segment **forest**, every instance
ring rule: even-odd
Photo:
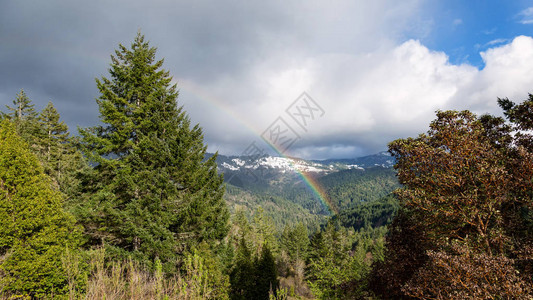
[[[120,44],[112,56],[108,76],[96,80],[99,96],[96,101],[100,114],[100,124],[71,133],[51,102],[39,112],[23,89],[1,115],[0,132],[0,298],[7,299],[533,299],[533,94],[519,104],[507,99],[497,99],[505,118],[488,115],[478,116],[468,111],[438,111],[427,132],[414,138],[398,139],[389,143],[389,152],[396,161],[394,169],[372,168],[366,171],[346,170],[318,179],[339,211],[336,215],[310,214],[314,206],[299,189],[274,192],[262,191],[258,196],[226,184],[216,165],[216,155],[207,155],[201,125],[194,125],[178,101],[178,89],[155,50],[140,32],[129,47]],[[303,206],[285,201],[289,196]]]

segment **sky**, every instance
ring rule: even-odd
[[[389,142],[398,138],[414,137],[426,131],[437,110],[470,110],[478,114],[488,113],[502,115],[497,103],[498,97],[520,102],[533,92],[533,1],[462,0],[415,0],[393,1],[377,0],[285,1],[131,1],[26,1],[0,0],[0,105],[10,105],[20,89],[24,89],[39,111],[51,100],[74,135],[81,128],[99,124],[98,97],[95,78],[109,77],[110,56],[119,44],[130,45],[139,29],[157,50],[157,58],[165,58],[163,68],[170,72],[180,92],[178,100],[194,123],[201,124],[209,151],[229,155],[247,154],[252,147],[273,154],[265,140],[274,145],[279,153],[308,159],[351,158],[386,150]]]

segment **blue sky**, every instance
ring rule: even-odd
[[[40,110],[51,100],[75,135],[77,127],[93,126],[99,122],[98,109],[95,99],[99,94],[93,79],[108,75],[109,57],[121,42],[127,46],[140,28],[165,61],[164,68],[169,70],[180,90],[179,104],[183,106],[194,123],[200,123],[210,151],[225,154],[240,154],[253,142],[262,143],[261,135],[281,117],[299,138],[285,154],[312,159],[354,157],[385,150],[389,141],[425,132],[438,109],[468,109],[476,113],[502,114],[495,101],[499,97],[507,97],[518,102],[533,92],[533,1],[430,0],[331,0],[282,0],[276,1],[208,0],[189,1],[163,0],[151,1],[131,0],[74,2],[51,0],[47,1],[0,1],[0,104],[9,104],[22,87]],[[304,128],[287,111],[303,92],[307,92],[323,111]]]
[[[413,38],[419,38],[422,43],[431,49],[445,52],[449,57],[451,62],[455,64],[468,63],[482,69],[484,64],[479,52],[498,45],[509,43],[515,36],[526,35],[530,36],[533,32],[533,11],[527,11],[528,8],[533,6],[533,1],[515,0],[511,1],[497,0],[450,0],[448,1],[432,1],[425,4],[427,14],[426,19],[432,28],[431,32],[424,36],[413,36]]]

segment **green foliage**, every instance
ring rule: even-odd
[[[279,195],[274,194],[270,191],[252,190],[239,188],[226,182],[226,190],[224,197],[232,214],[236,214],[239,210],[250,216],[261,207],[265,215],[272,219],[278,231],[282,230],[287,225],[292,225],[301,222],[314,229],[319,228],[320,224],[324,223],[327,218],[325,214],[318,214],[299,203],[297,198],[292,197],[292,195],[282,193]],[[316,205],[318,199],[314,199]]]
[[[336,172],[323,177],[318,180],[320,185],[324,187],[328,196],[340,212],[363,203],[367,203],[379,200],[387,195],[399,187],[398,181],[394,170],[389,168],[373,167],[362,170],[355,169]]]
[[[398,159],[399,180],[407,186],[396,193],[402,204],[412,209],[415,214],[420,213],[419,218],[427,219],[427,234],[431,235],[437,242],[448,237],[468,240],[487,251],[497,251],[505,246],[505,241],[499,238],[497,232],[501,230],[500,221],[504,203],[508,201],[506,186],[509,178],[505,169],[503,154],[492,147],[483,134],[482,124],[470,112],[438,112],[436,120],[432,122],[428,135],[421,135],[418,139],[397,140],[390,144],[391,151]]]
[[[246,243],[243,237],[237,248],[237,252],[233,266],[230,273],[231,293],[230,292],[231,299],[269,299],[269,295],[270,291],[276,291],[278,285],[276,265],[274,257],[267,243],[263,245],[259,256],[253,256]]]
[[[259,208],[253,216],[253,222],[254,234],[258,251],[262,250],[263,246],[267,246],[275,253],[277,253],[279,248],[277,236],[276,237],[277,232],[274,223],[272,219],[264,214],[264,212],[260,206]],[[259,255],[259,252],[256,254]]]
[[[237,251],[233,267],[230,274],[231,291],[230,294],[231,299],[253,299],[255,287],[254,276],[254,267],[250,250],[249,250],[243,237],[241,239]]]
[[[392,194],[378,200],[369,202],[365,202],[340,212],[339,214],[332,217],[333,221],[338,223],[342,226],[348,228],[352,228],[355,230],[359,230],[363,228],[376,228],[388,225],[396,214],[399,206],[397,199]]]
[[[232,217],[232,225],[227,238],[228,242],[237,248],[242,238],[254,256],[260,256],[260,254],[264,245],[267,245],[275,255],[279,252],[279,248],[277,232],[272,219],[260,208],[255,212],[250,221],[243,211],[239,211]]]
[[[293,265],[299,260],[305,261],[307,259],[309,248],[310,243],[309,239],[309,235],[307,229],[303,223],[299,223],[293,227],[286,226],[282,233],[281,240],[282,250],[286,252],[289,256]]]
[[[227,183],[227,190],[225,198],[232,212],[243,210],[247,215],[251,215],[261,207],[266,215],[273,219],[278,231],[282,231],[286,225],[292,226],[301,222],[305,224],[310,231],[316,231],[326,222],[330,212],[322,205],[320,200],[301,182],[294,183],[293,179],[284,177],[275,183],[264,182],[262,186],[249,185],[244,188],[239,188]],[[373,212],[383,211],[383,216],[372,216],[372,220],[362,222],[375,222],[379,226],[388,222],[395,210],[394,206],[389,206],[395,201],[384,201],[379,204],[364,205],[376,201],[388,195],[399,186],[395,171],[391,169],[379,167],[375,167],[364,170],[346,170],[330,174],[316,179],[325,190],[328,197],[344,216],[352,214],[346,211],[362,205]],[[343,219],[343,223],[351,221]],[[345,226],[360,226],[355,224]],[[358,213],[354,210],[353,215]]]
[[[342,171],[317,179],[341,213],[310,242],[309,235],[325,223],[331,213],[297,177],[263,178],[262,182],[243,189],[230,185],[225,188],[216,168],[216,155],[207,158],[201,127],[192,125],[184,110],[177,106],[177,90],[168,72],[162,69],[163,61],[154,59],[156,51],[139,33],[129,49],[121,45],[112,58],[110,77],[96,80],[101,96],[97,99],[102,125],[80,130],[81,139],[69,137],[68,128],[51,102],[38,114],[22,89],[2,118],[10,120],[13,128],[30,146],[18,142],[2,144],[1,162],[14,168],[1,166],[2,175],[23,171],[1,181],[0,216],[0,284],[9,296],[89,298],[174,299],[257,299],[297,297],[312,298],[307,281],[317,297],[362,297],[370,264],[383,259],[384,224],[389,222],[397,207],[395,200],[387,196],[398,184],[393,170],[381,168]],[[72,218],[61,207],[75,213],[84,227],[87,250],[80,252],[77,248],[79,237]],[[224,199],[235,214],[231,228],[228,228],[228,212]],[[11,189],[9,179],[17,183],[17,189]],[[21,216],[26,222],[9,222]],[[12,138],[8,130],[0,132]],[[351,229],[335,228],[334,224]]]
[[[30,151],[27,144],[16,134],[14,125],[8,121],[2,121],[0,128],[0,253],[2,257],[0,261],[0,284],[13,295],[28,295],[34,297],[42,297],[46,295],[64,295],[67,291],[67,277],[62,267],[61,258],[67,248],[76,249],[79,235],[74,226],[74,219],[62,210],[63,195],[51,187],[50,179],[44,174],[43,170],[36,157]]]
[[[184,262],[185,275],[182,276],[182,281],[190,283],[182,286],[186,291],[187,298],[195,299],[203,298],[206,299],[228,299],[229,285],[229,280],[228,276],[222,273],[222,267],[216,257],[208,248],[206,244],[202,244],[200,250],[196,250],[191,254],[187,255]]]
[[[103,125],[81,130],[84,153],[95,167],[84,177],[84,198],[77,212],[93,245],[106,244],[110,254],[120,257],[130,256],[149,265],[158,256],[167,270],[175,263],[177,255],[200,241],[212,242],[223,238],[227,232],[228,211],[222,197],[224,190],[222,176],[217,175],[215,161],[216,155],[204,162],[206,147],[203,143],[202,131],[198,125],[192,127],[189,119],[181,107],[177,108],[176,100],[178,93],[168,72],[161,69],[163,60],[155,61],[156,49],[150,46],[139,33],[129,49],[121,45],[112,58],[110,71],[111,79],[103,78],[96,82],[102,96],[97,100]]]
[[[34,133],[37,128],[36,123],[37,114],[34,108],[34,105],[26,94],[22,88],[13,101],[13,106],[6,105],[6,107],[10,112],[6,114],[3,112],[3,116],[13,122],[15,129],[18,135],[22,137],[32,148],[33,146],[33,140],[32,138]]]
[[[330,221],[325,229],[315,234],[311,241],[311,250],[308,262],[308,283],[315,297],[322,299],[359,298],[363,296],[365,291],[367,275],[369,274],[371,264],[376,260],[382,259],[383,247],[383,238],[386,231],[385,228],[375,230],[371,229],[367,231],[355,232],[351,229],[342,228],[336,229]]]
[[[38,129],[35,131],[33,139],[35,143],[34,151],[38,156],[44,168],[45,173],[51,177],[54,183],[61,191],[71,197],[79,187],[78,173],[88,168],[85,160],[76,147],[73,139],[69,137],[68,126],[62,121],[60,121],[60,115],[50,101],[46,107],[42,110],[38,117]]]
[[[43,165],[44,171],[52,180],[53,185],[67,196],[66,203],[76,196],[80,188],[79,174],[84,171],[88,167],[84,157],[77,148],[76,138],[69,137],[68,127],[64,122],[60,121],[60,116],[51,102],[39,113],[35,112],[34,105],[22,89],[13,102],[13,107],[7,106],[9,113],[1,113],[5,118],[11,120],[15,126],[17,132],[30,146],[31,151],[36,154],[41,164]]]
[[[268,244],[263,246],[261,255],[255,265],[255,275],[256,279],[255,290],[255,295],[254,299],[264,299],[269,300],[269,291],[276,291],[278,286],[277,272],[275,260],[269,247]]]
[[[195,251],[184,256],[180,274],[170,274],[164,272],[160,259],[155,259],[152,271],[132,260],[121,261],[109,261],[104,247],[88,251],[89,268],[90,274],[85,292],[71,294],[69,299],[130,299],[134,300],[151,299],[227,299],[228,281],[227,276],[217,276],[221,273],[216,271],[217,264],[211,265],[212,258],[205,257],[203,250]]]
[[[279,249],[277,237],[277,232],[271,219],[266,216],[260,208],[252,218],[251,223],[242,211],[238,211],[233,218],[230,232],[227,238],[227,247],[236,251],[230,270],[231,294],[231,299],[268,299],[270,290],[275,291],[278,285],[275,257],[279,250],[275,252],[271,249]]]
[[[269,299],[272,300],[287,300],[289,295],[287,289],[283,288],[279,288],[279,289],[274,292],[276,293],[270,293],[269,295]],[[294,295],[291,296],[294,297]]]

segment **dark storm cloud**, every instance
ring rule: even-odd
[[[128,45],[140,28],[152,44],[158,47],[158,58],[165,57],[165,66],[177,78],[191,78],[203,83],[225,74],[234,74],[247,67],[253,57],[261,56],[270,38],[283,36],[282,31],[291,29],[281,8],[267,4],[253,6],[250,2],[192,1],[183,2],[169,1],[148,2],[142,1],[121,1],[117,2],[97,1],[76,2],[54,1],[3,1],[0,8],[0,65],[0,89],[2,93],[1,103],[10,103],[20,88],[24,88],[39,108],[51,99],[58,107],[69,124],[81,124],[85,126],[95,122],[97,112],[93,99],[98,95],[94,82],[95,77],[106,76],[110,56],[119,43]]]

